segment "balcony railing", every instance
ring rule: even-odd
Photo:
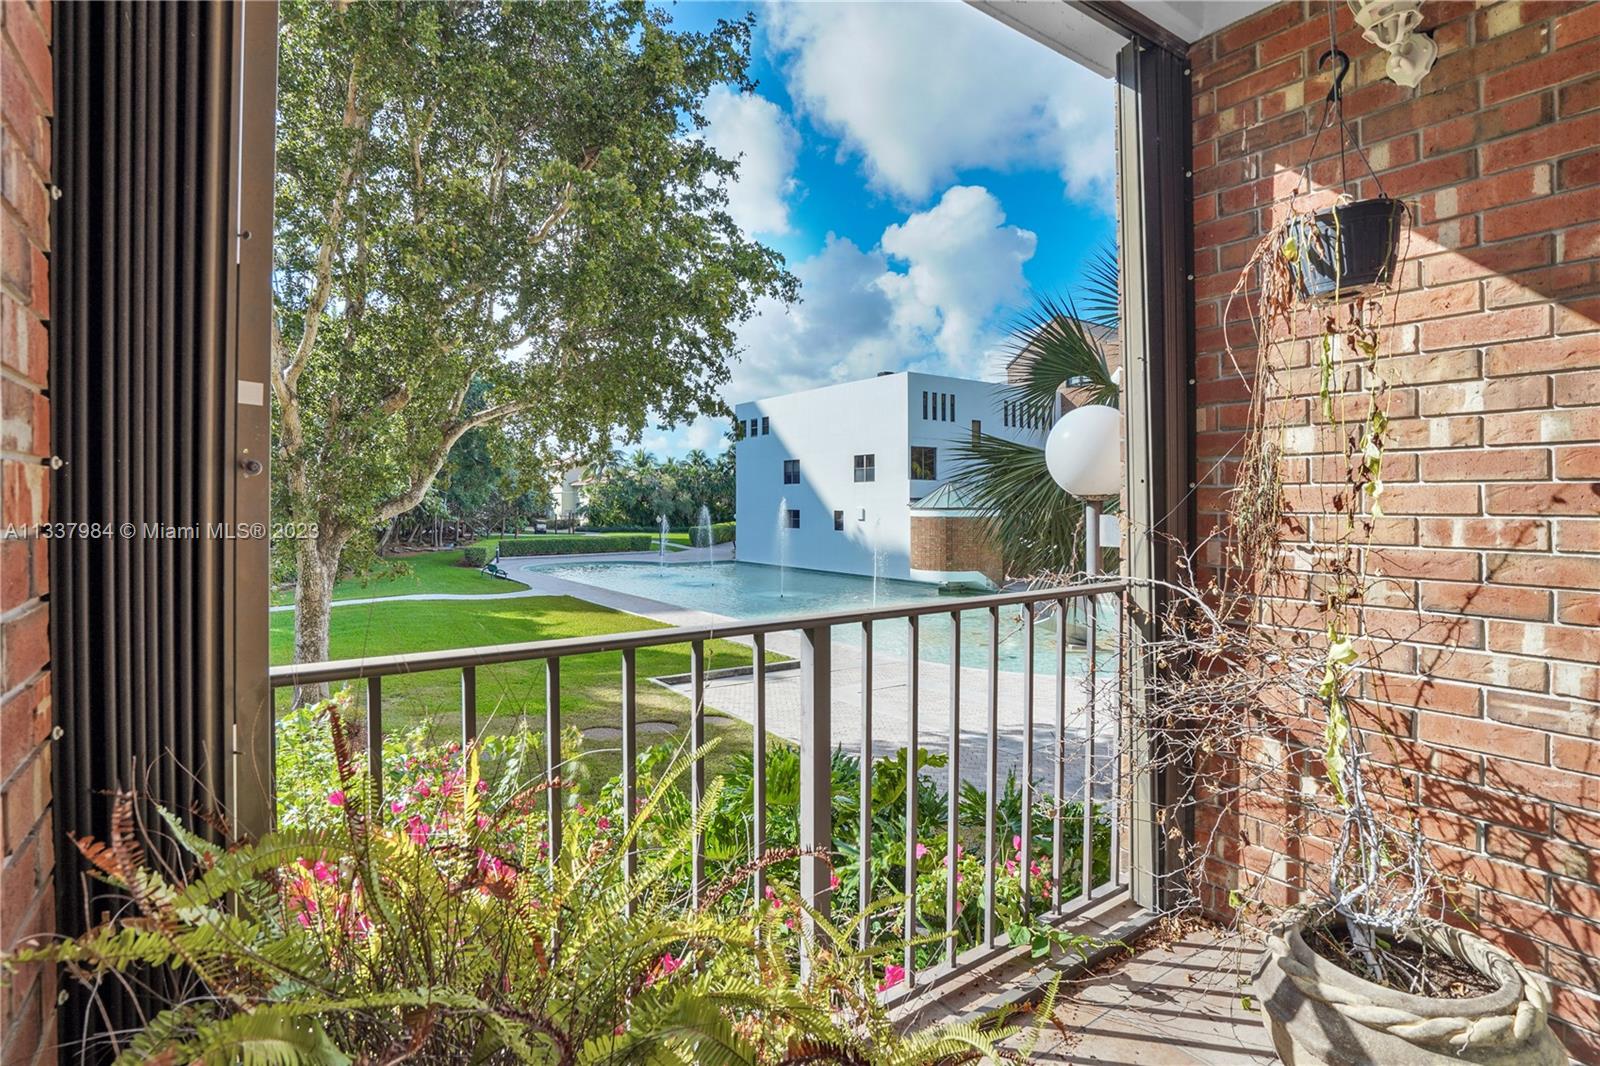
[[[454,670],[460,675],[460,729],[463,745],[478,737],[478,668],[496,664],[545,663],[545,750],[547,779],[557,779],[561,765],[561,663],[575,656],[619,652],[622,814],[627,829],[637,808],[639,650],[687,643],[690,648],[690,748],[698,753],[705,743],[707,641],[748,640],[752,647],[753,806],[752,855],[764,854],[767,840],[768,644],[772,635],[799,634],[800,760],[799,846],[811,855],[800,860],[800,894],[811,906],[826,914],[832,892],[826,855],[833,847],[832,805],[835,697],[834,636],[840,626],[859,631],[860,688],[859,869],[868,871],[872,853],[872,753],[875,740],[903,743],[910,753],[905,794],[904,931],[907,941],[931,933],[917,922],[918,808],[915,753],[922,741],[921,726],[928,620],[948,618],[948,678],[945,928],[940,962],[919,972],[911,945],[904,952],[905,985],[891,999],[922,990],[993,959],[1012,948],[996,921],[996,876],[1007,860],[998,822],[1003,672],[1021,686],[1021,839],[1027,843],[1018,870],[1023,907],[1035,906],[1030,857],[1035,815],[1050,820],[1050,898],[1030,920],[1064,924],[1128,891],[1120,835],[1126,816],[1118,769],[1125,748],[1120,701],[1098,676],[1098,644],[1106,628],[1120,630],[1122,581],[1110,581],[869,609],[274,667],[272,689],[365,681],[367,759],[374,788],[382,789],[385,677]],[[962,617],[976,613],[987,617],[984,666],[986,725],[982,791],[985,798],[983,922],[978,944],[963,951],[956,938],[962,734],[960,713],[963,678]],[[877,737],[874,728],[874,668],[892,654],[906,670],[905,724],[899,737]],[[1039,686],[1037,622],[1052,616],[1056,619],[1053,669],[1044,674],[1053,684],[1049,766],[1040,768],[1035,707]],[[1086,653],[1082,678],[1068,678],[1066,632],[1072,602],[1082,601]],[[1022,608],[1020,671],[1001,671],[1002,610]],[[1065,838],[1069,760],[1081,757],[1081,841]],[[563,805],[559,789],[548,795],[548,843],[552,856],[561,850]],[[706,797],[705,761],[697,757],[688,774],[691,808],[697,816]],[[1109,876],[1096,884],[1096,823],[1110,824]],[[706,886],[704,839],[694,840],[690,895],[698,902]],[[874,641],[889,625],[904,627],[904,652],[875,652]],[[1082,682],[1082,716],[1069,722],[1069,685]],[[1097,606],[1117,604],[1115,625],[1096,625]],[[869,907],[872,878],[862,873],[859,907]],[[1049,802],[1041,801],[1037,780],[1041,769],[1049,770]],[[1078,892],[1064,899],[1062,885],[1075,872]],[[753,898],[762,899],[764,872],[757,866]],[[635,875],[637,854],[625,856],[626,876]],[[1081,738],[1081,756],[1073,752],[1073,724]],[[1082,870],[1063,868],[1075,851]],[[860,923],[862,948],[870,932]],[[1114,640],[1119,664],[1123,641]]]

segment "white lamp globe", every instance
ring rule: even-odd
[[[1120,412],[1116,408],[1103,405],[1086,405],[1067,412],[1052,428],[1045,443],[1045,456],[1049,472],[1056,483],[1067,492],[1081,499],[1102,500],[1117,496],[1121,488]]]

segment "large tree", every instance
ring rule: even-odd
[[[726,190],[738,163],[718,156],[699,135],[702,101],[718,82],[748,89],[749,20],[701,33],[675,32],[666,14],[639,3],[333,2],[286,0],[281,9],[273,390],[276,420],[274,472],[281,515],[308,530],[295,544],[297,660],[325,659],[331,588],[348,548],[423,499],[455,444],[472,429],[514,423],[519,439],[537,442],[550,469],[599,453],[614,435],[636,438],[649,420],[670,424],[720,406],[716,395],[735,350],[735,329],[762,295],[793,299],[796,285],[777,253],[745,237],[726,212]]]

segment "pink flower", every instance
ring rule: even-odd
[[[312,875],[319,881],[324,882],[329,882],[335,880],[336,876],[323,860],[317,860],[311,868]]]
[[[344,806],[346,801],[345,793],[342,790],[336,789],[328,794],[327,801],[333,807],[340,808]]]
[[[432,831],[432,827],[423,821],[419,815],[413,815],[407,824],[408,835],[413,844],[420,846],[424,845]]]
[[[884,992],[896,986],[904,981],[906,976],[905,969],[900,965],[891,963],[886,965],[883,979],[877,984],[877,991]]]
[[[607,830],[612,826],[609,818],[602,816],[597,819],[597,827],[601,830]]]
[[[481,830],[486,829],[490,826],[490,821],[487,816],[479,814],[476,818],[477,827]]]
[[[830,872],[830,889],[838,889],[840,885],[840,879],[836,873]]]
[[[1020,835],[1014,835],[1012,844],[1015,850],[1020,854],[1022,850],[1022,840]]]
[[[923,843],[919,841],[915,847],[915,858],[919,860],[928,854],[930,849]]]
[[[423,779],[418,782],[414,790],[417,795],[424,798],[431,796],[432,792],[431,786],[427,780]]]
[[[647,987],[668,976],[682,966],[683,960],[673,955],[669,952],[662,955],[646,978],[645,985]]]
[[[476,785],[476,790],[480,793],[488,792],[489,786],[488,782],[480,779]]]
[[[404,810],[406,805],[404,801],[400,799],[397,799],[390,802],[391,813],[398,814]]]

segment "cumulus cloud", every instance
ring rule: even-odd
[[[1111,82],[1052,52],[962,2],[941,3],[777,3],[764,11],[769,39],[782,64],[791,95],[816,123],[840,136],[844,153],[860,157],[872,187],[919,204],[962,168],[1046,165],[1060,172],[1068,197],[1109,207],[1114,171]]]
[[[947,190],[935,205],[886,228],[876,248],[864,249],[848,239],[830,234],[820,253],[793,265],[801,284],[802,303],[786,309],[774,300],[764,304],[740,332],[743,357],[735,367],[726,395],[730,403],[869,376],[879,371],[913,369],[972,376],[988,368],[1001,331],[997,319],[1024,294],[1023,266],[1034,253],[1037,238],[1029,231],[1006,223],[1000,203],[982,186],[958,186]]]
[[[739,175],[728,187],[728,210],[733,219],[749,234],[785,235],[791,231],[787,200],[797,187],[793,176],[800,140],[788,116],[774,103],[759,95],[737,92],[723,84],[713,86],[703,106],[708,125],[699,135],[722,156],[739,160]]]
[[[897,324],[929,338],[953,372],[971,371],[982,365],[983,334],[999,308],[1013,304],[1026,288],[1022,267],[1033,255],[1038,241],[1032,232],[1006,223],[1000,202],[982,186],[956,186],[946,191],[936,205],[884,230],[881,245],[892,261],[907,263],[905,272],[889,272],[879,281],[894,303]]]

